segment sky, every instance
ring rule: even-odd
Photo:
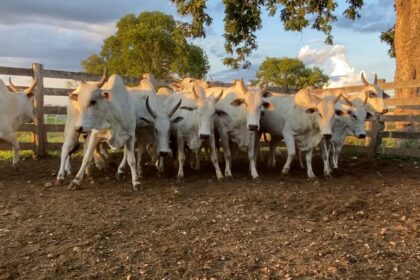
[[[347,20],[341,15],[345,5],[345,0],[338,0],[339,7],[336,11],[338,19],[333,28],[334,46],[326,46],[323,42],[325,38],[323,33],[309,29],[299,32],[285,32],[278,16],[270,17],[264,11],[263,18],[263,28],[257,32],[258,49],[254,51],[250,59],[252,63],[250,69],[237,71],[223,65],[222,60],[225,55],[224,49],[223,28],[224,7],[221,0],[208,0],[208,10],[213,19],[213,24],[206,29],[207,35],[205,39],[198,39],[191,41],[202,47],[207,53],[211,67],[208,76],[216,80],[228,82],[236,78],[253,79],[260,63],[267,57],[297,57],[309,66],[319,66],[331,79],[331,85],[335,86],[360,83],[360,73],[365,70],[369,80],[373,79],[373,72],[389,81],[393,80],[396,62],[387,55],[388,46],[380,41],[379,34],[395,24],[395,14],[392,0],[364,0],[365,4],[361,12],[363,18],[354,22]],[[152,1],[136,0],[0,0],[0,35],[3,39],[0,44],[0,66],[22,67],[29,68],[34,62],[43,64],[45,69],[73,71],[81,71],[80,61],[93,53],[98,53],[105,38],[115,32],[115,25],[119,18],[129,13],[137,14],[143,11],[158,10],[171,15],[180,20],[188,20],[177,15],[175,7],[170,0],[156,0]]]

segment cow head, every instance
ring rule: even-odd
[[[80,85],[70,94],[70,99],[77,102],[79,106],[79,112],[80,112],[75,129],[79,132],[87,132],[93,129],[100,129],[109,128],[110,124],[108,120],[108,104],[112,98],[112,93],[105,90],[101,90],[102,87],[108,79],[107,71],[105,70],[104,74],[100,82],[88,82],[82,81]]]
[[[210,82],[203,80],[195,79],[190,77],[186,77],[181,80],[178,80],[170,84],[170,88],[176,92],[192,92],[194,85],[198,85],[204,89],[206,89],[210,87]]]
[[[182,106],[179,108],[192,111],[195,110],[197,114],[198,132],[199,138],[202,140],[207,140],[212,133],[214,125],[214,117],[216,112],[215,105],[220,99],[223,94],[223,90],[216,96],[213,94],[207,97],[204,89],[199,84],[195,84],[192,88],[193,94],[195,101],[194,107]]]
[[[260,118],[263,110],[272,110],[274,105],[267,99],[273,94],[269,92],[268,93],[266,85],[260,85],[253,87],[249,87],[245,93],[242,98],[238,98],[231,102],[231,106],[240,106],[244,104],[247,115],[247,128],[252,131],[258,131],[260,128]],[[239,87],[244,87],[243,85]]]
[[[180,100],[167,114],[163,109],[163,105],[161,101],[154,92],[147,96],[146,101],[146,107],[149,114],[151,118],[140,118],[148,123],[153,124],[154,131],[154,135],[156,140],[157,148],[160,156],[164,156],[168,155],[169,151],[169,147],[170,127],[171,122],[170,119],[175,112],[179,107],[182,100]],[[179,117],[172,122],[177,122],[183,119]]]
[[[31,86],[26,89],[22,91],[17,88],[13,83],[10,77],[9,78],[9,84],[11,89],[16,95],[23,111],[23,117],[26,119],[23,121],[28,122],[26,121],[32,122],[34,117],[33,113],[34,97],[34,90],[37,84],[37,80],[33,79]]]
[[[373,84],[369,84],[365,77],[363,73],[361,75],[361,79],[363,83],[364,87],[362,91],[358,95],[361,100],[363,100],[364,104],[367,106],[368,110],[377,113],[383,114],[388,112],[388,109],[385,107],[384,102],[384,93],[380,88],[377,81],[377,75],[375,74],[374,80]]]
[[[353,135],[359,138],[366,138],[365,123],[369,116],[364,105],[359,104],[355,104],[350,101],[346,97],[342,96],[343,102],[336,103],[335,110],[336,116],[342,119],[345,123],[348,128],[352,131]]]
[[[341,97],[341,94],[337,96],[329,92],[325,92],[319,96],[311,93],[310,90],[305,89],[299,91],[295,96],[295,100],[296,104],[304,109],[305,113],[310,114],[317,118],[317,122],[322,135],[327,138],[331,138],[332,134],[332,125],[333,119],[335,112],[335,105]]]

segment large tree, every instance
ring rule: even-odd
[[[143,12],[137,16],[130,14],[121,18],[116,25],[117,29],[116,33],[105,39],[100,54],[93,54],[81,63],[85,71],[93,73],[102,73],[105,62],[111,72],[122,75],[135,76],[139,76],[144,73],[153,73],[157,78],[164,79],[168,79],[170,74],[176,73],[182,76],[191,76],[197,78],[201,78],[205,76],[209,69],[208,59],[204,51],[199,47],[187,42],[183,29],[183,23],[175,21],[173,17],[164,14],[160,12]]]
[[[276,86],[291,89],[300,89],[309,86],[321,87],[328,82],[328,76],[324,75],[321,69],[317,67],[310,68],[305,66],[303,62],[296,58],[289,58],[285,57],[279,58],[275,57],[271,58],[267,57],[260,66],[257,72],[257,81],[269,82]]]

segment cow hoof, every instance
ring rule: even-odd
[[[124,173],[121,173],[117,172],[116,174],[116,178],[118,181],[122,181],[125,177]]]
[[[259,175],[253,175],[255,176],[251,176],[253,180],[255,180],[259,179]]]
[[[140,182],[134,182],[133,185],[133,190],[135,191],[139,191],[140,189],[140,184],[141,186]]]
[[[80,187],[80,183],[76,182],[77,181],[73,181],[69,184],[68,189],[69,190],[76,190]]]
[[[232,181],[233,180],[233,176],[231,174],[229,175],[225,175],[225,180],[228,181]]]
[[[282,173],[284,175],[288,175],[289,174],[289,170],[282,170],[281,174]]]
[[[181,176],[177,177],[176,181],[178,184],[183,182],[184,181],[184,177],[182,176],[183,177],[179,177]]]
[[[57,179],[55,183],[56,186],[63,186],[64,182],[64,179]]]

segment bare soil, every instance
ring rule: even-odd
[[[304,171],[295,166],[290,176],[281,176],[280,167],[271,172],[260,167],[262,178],[253,181],[249,178],[246,161],[234,164],[234,180],[217,182],[212,167],[204,163],[201,171],[187,170],[185,181],[177,184],[171,171],[170,176],[158,179],[150,167],[140,192],[132,192],[129,177],[123,182],[115,181],[112,171],[94,171],[92,179],[85,179],[83,189],[72,191],[54,185],[55,175],[60,162],[56,157],[39,160],[23,160],[19,170],[13,170],[10,162],[0,162],[0,279],[306,279],[420,279],[420,170],[414,161],[345,159],[341,170],[331,179],[306,180]],[[321,163],[315,160],[315,172],[320,175]]]

